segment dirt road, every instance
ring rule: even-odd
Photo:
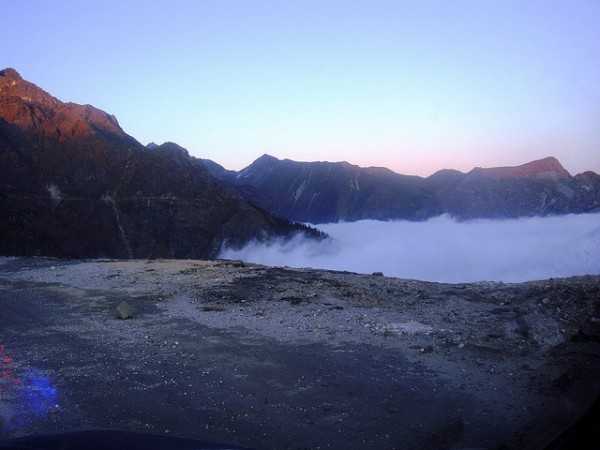
[[[226,261],[65,261],[37,258],[0,258],[0,437],[92,429],[131,430],[236,444],[261,449],[409,449],[542,448],[589,407],[600,391],[600,276],[515,284],[487,283],[452,285],[325,271],[273,268]],[[124,300],[135,309],[133,319],[117,320],[114,308]]]

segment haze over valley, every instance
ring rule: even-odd
[[[259,243],[253,242],[238,250],[227,249],[221,252],[220,257],[269,265],[320,268],[364,273],[381,272],[387,276],[443,282],[499,281],[514,282],[600,273],[600,213],[594,214],[495,220],[485,219],[458,221],[447,216],[441,216],[421,222],[368,220],[320,225],[319,229],[327,233],[331,239],[316,242],[300,237],[284,242]]]

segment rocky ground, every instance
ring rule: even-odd
[[[589,408],[600,392],[600,276],[513,283],[443,284],[320,270],[274,268],[231,261],[164,260],[106,260],[72,261],[37,258],[0,258],[0,437],[92,429],[120,429],[231,443],[258,449],[542,449]],[[132,318],[118,319],[117,306],[121,309]]]

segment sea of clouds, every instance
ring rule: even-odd
[[[219,257],[277,266],[324,268],[364,273],[380,271],[388,276],[446,282],[461,282],[491,280],[511,282],[586,274],[600,274],[600,214],[586,214],[502,220],[478,220],[459,222],[447,216],[442,216],[423,222],[365,220],[354,222],[320,225],[319,229],[325,231],[332,238],[319,242],[297,237],[287,242],[279,241],[268,244],[252,243],[239,250],[225,249]]]

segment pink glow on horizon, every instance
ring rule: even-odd
[[[264,153],[299,161],[345,161],[362,166],[383,166],[400,173],[427,176],[441,169],[468,171],[475,167],[513,166],[554,155],[572,175],[588,170],[600,172],[600,60],[600,1],[584,0],[549,3],[544,0],[491,2],[423,0],[419,2],[370,1],[349,3],[341,0],[297,2],[224,2],[183,0],[170,10],[157,2],[107,0],[76,8],[69,2],[56,2],[45,8],[38,2],[5,2],[3,10],[5,36],[19,38],[24,22],[31,31],[26,39],[1,41],[3,67],[15,67],[24,77],[64,100],[93,105],[116,116],[123,128],[142,143],[174,141],[198,157],[211,159],[229,169],[240,170]]]

